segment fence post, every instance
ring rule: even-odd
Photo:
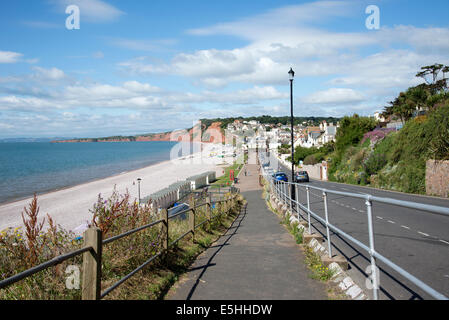
[[[284,197],[284,203],[288,209],[288,199],[287,195],[288,191],[288,186],[286,182],[283,182],[284,188],[283,187]]]
[[[328,245],[329,258],[332,258],[332,249],[330,232],[329,227],[328,209],[327,194],[327,193],[323,191],[323,198],[325,213],[326,225],[326,229]]]
[[[192,194],[189,200],[190,211],[189,212],[189,229],[191,233],[192,237],[192,242],[194,242],[195,226],[195,199],[193,195]]]
[[[211,204],[211,197],[209,194],[206,199],[206,204],[207,202],[206,209],[206,217],[209,223],[210,223],[211,219],[211,209],[212,211]]]
[[[101,293],[101,267],[102,245],[102,231],[98,228],[89,228],[84,233],[84,245],[87,247],[91,246],[91,249],[83,254],[83,273],[82,296],[82,300],[99,300]]]
[[[163,210],[162,208],[162,214],[161,219],[163,220],[162,227],[162,243],[163,249],[167,254],[169,238],[168,222],[169,224],[168,217],[168,211],[165,207]]]
[[[309,234],[312,234],[311,227],[311,223],[310,206],[310,194],[309,187],[306,187],[307,195],[307,201],[308,217],[308,224]]]
[[[296,208],[298,217],[298,221],[300,218],[300,214],[299,197],[299,186],[296,186],[295,191],[296,198],[295,196],[296,204]]]
[[[367,208],[368,223],[369,233],[370,252],[371,265],[373,292],[373,294],[374,300],[378,300],[378,286],[379,282],[378,277],[376,263],[374,255],[375,250],[374,239],[374,231],[372,215],[372,201],[368,198],[365,203]]]

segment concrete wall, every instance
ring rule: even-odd
[[[426,193],[429,195],[433,195],[442,197],[449,198],[449,161],[444,161],[428,160],[426,164]]]
[[[327,164],[324,160],[323,163],[318,164],[314,165],[304,165],[298,170],[303,171],[307,171],[309,176],[309,178],[314,179],[327,181],[328,180],[327,175]]]

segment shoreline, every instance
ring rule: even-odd
[[[129,170],[98,178],[93,178],[80,183],[78,183],[62,187],[54,188],[40,192],[35,192],[38,197],[47,195],[48,194],[68,189],[97,181],[104,179],[109,178],[115,177],[124,174],[131,173],[131,172],[147,168],[162,163],[172,161],[170,160],[160,160],[162,161],[157,161],[153,163],[140,168]],[[11,204],[28,199],[34,195],[28,195],[26,196],[22,196],[18,198],[13,199],[2,202],[0,202],[0,206]]]
[[[163,189],[173,183],[184,180],[188,177],[208,171],[216,171],[217,177],[223,174],[222,159],[214,159],[196,163],[204,153],[196,152],[176,158],[162,161],[137,169],[131,170],[99,179],[38,194],[39,221],[45,218],[48,212],[57,225],[61,225],[64,229],[72,231],[87,221],[91,221],[92,215],[89,211],[97,201],[99,193],[106,199],[111,195],[115,185],[118,193],[123,194],[128,190],[131,199],[138,199],[137,184],[136,178],[141,178],[141,198]],[[16,227],[23,226],[22,217],[23,208],[28,206],[32,199],[33,196],[0,204],[0,231],[9,227]],[[214,145],[208,144],[202,152],[206,151]],[[47,227],[47,220],[45,226]]]

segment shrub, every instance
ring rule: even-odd
[[[363,168],[367,175],[370,176],[374,174],[375,174],[387,164],[387,160],[385,154],[377,153],[372,153],[370,157],[363,164]]]
[[[336,150],[341,153],[345,151],[346,147],[358,144],[362,139],[365,133],[373,130],[376,126],[377,122],[373,118],[367,117],[359,117],[356,113],[354,116],[350,117],[347,116],[342,119],[340,123],[340,127],[337,132],[336,137]]]
[[[0,234],[0,271],[1,279],[7,278],[62,254],[81,248],[83,242],[74,234],[56,226],[49,214],[46,219],[50,228],[44,229],[44,221],[38,222],[39,209],[36,195],[29,206],[25,210],[23,218],[26,231],[22,233],[21,228],[3,230]],[[200,250],[201,244],[208,245],[211,241],[210,237],[216,234],[216,230],[206,235],[207,230],[221,228],[226,218],[220,214],[210,224],[206,223],[196,230],[196,239],[199,243],[192,244],[188,238],[168,252],[164,265],[157,259],[112,293],[108,298],[132,299],[136,297],[159,299],[164,292],[164,287],[172,283],[177,271],[184,270]],[[105,245],[102,254],[102,285],[103,289],[132,271],[161,249],[161,225],[159,224]],[[129,201],[130,197],[128,193],[121,195],[114,189],[112,196],[105,201],[100,194],[91,211],[93,215],[91,224],[101,229],[104,239],[150,223],[160,218],[148,206],[140,207],[133,201]],[[66,275],[64,271],[68,265],[82,265],[82,254],[53,267],[44,270],[0,290],[0,299],[19,300],[81,299],[81,291],[66,289]],[[174,219],[170,221],[169,233],[170,243],[188,230],[188,220]],[[198,224],[206,219],[206,210],[204,206],[195,211]],[[238,213],[244,201],[240,195],[236,206],[227,213],[233,216]],[[220,209],[215,208],[211,215],[216,215]],[[152,290],[150,286],[157,289]]]
[[[397,130],[393,128],[380,128],[369,132],[365,133],[361,142],[362,144],[367,140],[369,139],[373,145],[385,138],[389,133],[394,132]]]
[[[304,159],[303,163],[306,165],[314,165],[318,163],[317,159],[316,159],[315,155],[309,155]]]

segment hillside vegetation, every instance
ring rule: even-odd
[[[426,161],[430,159],[439,160],[449,160],[449,94],[445,74],[449,72],[449,68],[439,64],[431,66],[423,67],[421,72],[416,75],[420,77],[431,76],[432,80],[401,93],[395,101],[390,102],[390,106],[385,107],[383,115],[395,119],[401,119],[405,124],[401,130],[381,128],[373,118],[357,116],[345,117],[341,120],[335,143],[328,144],[318,149],[314,148],[308,149],[298,147],[295,151],[295,163],[302,159],[305,164],[313,164],[324,159],[329,161],[329,180],[346,183],[364,185],[410,193],[424,194],[426,190],[425,179]],[[444,71],[442,80],[438,80],[439,71]],[[417,113],[417,108],[422,111]]]

